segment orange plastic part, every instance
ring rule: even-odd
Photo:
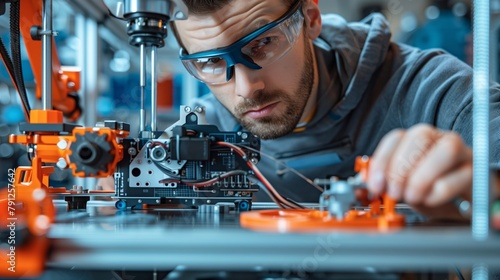
[[[0,277],[3,278],[3,277],[11,279],[18,278],[32,278],[40,276],[44,270],[48,252],[49,251],[50,241],[46,236],[29,236],[23,244],[17,245],[17,244],[12,247],[12,251],[10,245],[7,247],[3,247],[0,250]]]
[[[67,139],[70,144],[66,150],[65,158],[73,172],[73,175],[79,177],[85,177],[84,172],[76,172],[77,168],[76,164],[70,162],[69,157],[72,153],[71,149],[71,143],[75,143],[77,134],[83,135],[87,132],[91,132],[96,133],[100,136],[103,135],[107,135],[107,141],[112,147],[109,153],[114,156],[114,160],[108,164],[106,171],[101,171],[93,177],[105,177],[112,176],[115,170],[118,163],[123,157],[123,148],[117,141],[117,137],[123,138],[127,137],[130,133],[128,131],[118,130],[113,130],[109,128],[105,127],[96,129],[94,128],[88,128],[78,127],[73,130],[72,136],[67,138]]]
[[[107,165],[107,171],[101,172],[94,177],[104,177],[111,176],[116,168],[117,163],[123,158],[123,148],[118,142],[118,138],[127,138],[130,132],[122,130],[114,130],[105,127],[101,128],[86,128],[78,127],[73,130],[71,135],[38,134],[30,135],[9,135],[9,143],[17,143],[26,145],[33,144],[37,145],[36,155],[43,163],[57,163],[61,158],[65,159],[69,166],[73,171],[73,175],[80,177],[85,177],[82,172],[76,172],[77,167],[74,163],[70,163],[69,157],[72,153],[70,144],[75,142],[77,134],[83,135],[87,132],[97,133],[99,135],[107,135],[107,141],[112,147],[110,152],[114,157],[113,161]],[[49,121],[54,120],[53,115],[63,117],[58,114],[51,114],[54,113],[61,113],[57,111],[40,111],[34,110],[31,115],[33,122],[40,121]],[[67,147],[61,150],[57,145],[61,141],[67,142]]]
[[[347,213],[343,220],[331,217],[327,211],[304,209],[264,210],[244,212],[240,216],[240,225],[245,228],[254,230],[276,232],[316,232],[337,230],[362,231],[372,230],[377,231],[384,231],[401,228],[405,226],[405,216],[395,213],[394,209],[395,203],[385,196],[384,201],[385,208],[381,209],[379,203],[371,204],[371,209],[366,211],[352,210]]]
[[[55,209],[51,200],[47,193],[48,177],[53,171],[54,167],[50,166],[42,166],[42,162],[38,157],[32,160],[32,167],[20,167],[16,169],[13,184],[7,188],[0,190],[0,212],[1,216],[0,223],[3,229],[8,229],[10,239],[4,241],[9,245],[0,249],[0,277],[35,277],[40,275],[43,271],[49,246],[49,241],[46,235],[49,228],[55,217]],[[28,236],[23,236],[21,231],[24,227],[28,232]]]
[[[54,166],[42,166],[42,161],[38,158],[34,158],[32,161],[32,167],[20,167],[16,169],[15,180],[14,184],[16,191],[16,200],[24,205],[21,210],[16,210],[15,214],[25,216],[28,229],[32,235],[39,236],[46,234],[50,225],[55,220],[55,210],[52,201],[48,195],[48,190],[49,176],[54,170]],[[38,170],[38,172],[33,172],[33,170]]]
[[[377,198],[370,202],[369,210],[365,211],[359,210],[349,210],[343,219],[338,219],[329,215],[328,211],[324,211],[308,209],[263,210],[247,212],[240,214],[240,223],[242,227],[255,230],[279,232],[308,232],[327,231],[343,229],[344,230],[372,230],[385,231],[389,229],[397,229],[405,226],[405,216],[396,213],[395,208],[396,202],[387,195],[384,195],[381,200]],[[368,156],[356,157],[354,169],[360,176],[363,182],[368,181],[368,175],[370,160]],[[362,189],[363,195],[360,199],[367,200],[367,193],[366,189]]]
[[[63,193],[68,191],[63,188],[49,188],[49,177],[54,171],[54,166],[43,166],[44,163],[54,163],[62,158],[69,162],[70,148],[72,142],[76,141],[76,135],[88,132],[96,132],[100,135],[107,134],[107,140],[112,147],[111,152],[114,156],[114,160],[108,164],[107,170],[96,175],[104,177],[113,174],[117,164],[123,157],[123,148],[118,142],[118,138],[128,136],[129,132],[120,130],[113,130],[109,128],[74,128],[72,135],[59,135],[55,133],[38,133],[27,135],[10,135],[9,139],[10,143],[20,143],[26,145],[36,145],[35,156],[32,160],[32,166],[18,167],[15,171],[14,182],[15,198],[16,208],[14,212],[18,229],[26,226],[30,236],[23,243],[15,247],[15,260],[16,267],[13,273],[10,269],[9,259],[2,261],[0,276],[15,277],[19,276],[32,277],[39,275],[43,271],[49,244],[46,234],[55,218],[55,209],[48,193]],[[31,123],[57,123],[63,119],[59,111],[40,111],[34,110],[31,115]],[[0,213],[2,217],[2,222],[7,220],[10,214],[8,204],[9,193],[0,192]],[[2,247],[0,260],[5,257],[12,258],[7,255],[11,251],[10,247],[4,251]],[[68,143],[65,148],[57,144],[61,141]],[[83,174],[76,174],[74,164],[69,164],[73,169],[73,173],[77,176]]]
[[[76,109],[78,105],[75,100],[67,95],[73,93],[78,91],[80,87],[80,70],[74,67],[69,68],[61,66],[57,54],[55,40],[52,40],[52,106],[56,109],[62,111],[70,120],[75,121],[80,116],[80,112]],[[24,0],[20,2],[20,21],[21,33],[29,58],[35,78],[37,83],[36,88],[36,96],[40,100],[42,91],[42,57],[41,53],[42,47],[42,40],[34,40],[31,36],[30,30],[32,26],[42,26],[42,1],[38,0]]]
[[[361,175],[361,178],[365,183],[368,179],[368,174],[369,170],[370,158],[367,156],[360,156],[356,157],[354,168],[354,171]]]
[[[63,193],[68,191],[64,188],[50,188],[49,183],[49,177],[54,171],[54,166],[44,166],[45,163],[55,163],[62,159],[69,163],[70,147],[72,142],[76,141],[76,135],[88,132],[96,133],[100,135],[107,134],[107,140],[112,147],[110,152],[114,155],[113,161],[108,164],[106,171],[96,175],[107,176],[113,174],[117,164],[123,157],[123,147],[118,144],[118,138],[124,138],[128,136],[129,132],[121,130],[114,130],[106,127],[102,128],[75,128],[71,135],[61,135],[57,132],[37,132],[26,135],[9,135],[9,142],[23,144],[28,146],[35,145],[34,157],[31,161],[31,166],[18,167],[15,171],[13,186],[16,209],[12,212],[18,229],[25,227],[29,232],[29,236],[23,243],[15,247],[15,272],[8,270],[11,266],[9,262],[12,257],[7,255],[13,250],[9,248],[0,251],[2,257],[10,258],[2,262],[0,276],[15,277],[19,276],[32,277],[39,275],[43,270],[49,243],[46,234],[55,218],[55,209],[48,193]],[[62,112],[53,110],[32,110],[29,122],[41,124],[56,124],[62,122]],[[9,208],[9,197],[13,202],[12,193],[0,192],[0,213],[2,217],[2,222],[7,220],[10,214]],[[74,164],[68,166],[73,168],[73,173],[78,176],[83,174],[76,174]],[[67,144],[59,146],[59,142]]]
[[[34,109],[30,111],[30,123],[37,124],[49,124],[62,123],[63,121],[63,115],[61,111],[53,110],[38,110]]]

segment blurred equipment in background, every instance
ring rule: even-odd
[[[139,132],[146,131],[146,108],[145,104],[146,90],[146,61],[149,57],[146,53],[146,48],[150,49],[149,61],[150,59],[150,102],[151,106],[150,123],[149,131],[157,131],[157,98],[158,94],[157,71],[157,49],[165,46],[165,39],[168,31],[167,27],[170,20],[181,20],[187,18],[187,9],[182,1],[178,0],[163,1],[159,0],[130,0],[126,1],[112,0],[106,0],[104,1],[109,11],[110,15],[127,22],[127,31],[130,45],[140,48],[140,74],[139,78],[140,92],[140,115]]]
[[[25,147],[19,144],[10,144],[8,141],[8,137],[12,132],[12,128],[6,124],[0,124],[0,170],[4,171],[10,168],[15,168],[21,164],[19,163],[25,164],[29,164],[29,160],[27,163],[22,159],[27,159],[25,149]],[[4,176],[0,178],[0,189],[7,187],[8,183],[8,176]]]
[[[445,0],[432,0],[430,5],[425,9],[425,16],[428,21],[412,30],[403,30],[404,33],[401,34],[401,41],[408,44],[422,49],[441,48],[465,62],[472,64],[472,59],[468,53],[470,42],[469,37],[471,34],[470,8],[465,2]]]

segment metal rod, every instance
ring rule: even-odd
[[[43,0],[42,23],[42,90],[42,106],[43,110],[52,110],[52,0]]]
[[[472,233],[473,238],[477,240],[487,240],[489,233],[490,184],[489,147],[489,125],[490,121],[489,110],[489,56],[490,0],[477,0],[473,2],[474,20],[473,24],[474,44],[473,63],[474,67],[473,88],[474,93],[473,98],[473,190]]]
[[[479,263],[481,264],[474,264],[472,270],[472,275],[471,275],[473,280],[488,280],[489,278],[489,270],[487,265],[485,264]]]
[[[153,45],[151,51],[151,131],[156,131],[157,129],[156,119],[157,119],[157,86],[157,70],[156,72],[157,64],[157,58],[156,53],[157,47]]]
[[[145,45],[141,43],[140,48],[140,87],[141,91],[140,118],[140,127],[139,131],[145,131],[145,122],[146,124],[145,115],[145,98],[146,76],[145,55]]]

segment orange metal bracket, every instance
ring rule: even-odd
[[[7,247],[0,250],[0,275],[10,277],[34,277],[38,276],[42,273],[45,266],[46,255],[49,247],[49,241],[46,234],[55,217],[55,209],[47,191],[49,176],[53,171],[54,167],[50,166],[42,166],[42,161],[38,158],[33,158],[31,167],[20,167],[16,169],[13,186],[14,192],[10,193],[6,189],[0,190],[0,212],[6,213],[6,217],[2,217],[0,223],[3,229],[9,229],[9,236],[13,236],[13,242],[9,243]],[[22,237],[22,232],[28,230],[28,236]],[[15,206],[10,207],[9,201],[15,202]]]
[[[405,216],[395,213],[395,205],[394,201],[386,196],[384,199],[384,207],[380,208],[380,203],[373,204],[368,211],[352,210],[347,213],[344,219],[340,220],[329,215],[328,211],[304,209],[266,210],[253,211],[245,212],[240,214],[240,223],[242,227],[254,230],[277,232],[317,232],[337,230],[352,230],[357,231],[361,230],[366,231],[374,230],[379,231],[384,231],[401,228],[405,226]]]
[[[311,232],[341,230],[374,230],[383,231],[400,228],[405,226],[405,216],[395,212],[395,208],[396,202],[387,195],[384,195],[381,200],[377,198],[371,201],[369,206],[369,210],[351,210],[347,212],[343,219],[339,219],[330,215],[328,211],[308,209],[298,209],[266,210],[245,212],[240,215],[240,223],[242,227],[255,230],[279,232]],[[354,169],[360,175],[363,182],[368,180],[369,157],[365,156],[356,158]],[[366,201],[368,196],[365,188],[364,195],[361,200]]]
[[[62,159],[66,160],[74,175],[83,176],[75,171],[76,167],[69,162],[69,156],[72,152],[71,145],[77,139],[76,135],[89,132],[107,135],[106,140],[112,147],[109,152],[114,156],[112,161],[107,164],[107,170],[96,174],[96,177],[113,175],[117,163],[123,158],[123,148],[118,142],[118,138],[126,138],[130,132],[122,130],[114,130],[103,126],[103,128],[76,128],[68,135],[57,132],[36,132],[25,135],[10,135],[9,143],[19,143],[25,145],[36,145],[36,149],[30,166],[17,167],[14,178],[15,201],[16,205],[15,216],[18,229],[25,227],[30,236],[15,246],[16,272],[9,271],[10,263],[6,261],[0,265],[0,276],[15,277],[34,277],[39,275],[43,270],[45,263],[45,258],[48,251],[49,242],[46,235],[50,225],[55,220],[55,208],[48,193],[63,193],[68,191],[64,188],[50,188],[49,183],[49,177],[54,171],[54,166],[44,166],[45,163],[55,163]],[[61,124],[63,120],[62,112],[54,110],[31,110],[30,115],[31,124]],[[9,193],[2,191],[0,195],[0,214],[9,215],[7,208]],[[10,248],[0,250],[0,256],[6,256],[11,252]],[[66,147],[58,145],[62,140],[66,143]],[[1,222],[7,221],[7,217],[3,218]]]
[[[69,93],[76,93],[80,88],[80,70],[75,67],[69,67],[61,66],[57,54],[55,42],[56,41],[52,40],[52,106],[56,109],[61,111],[72,121],[77,120],[81,113],[75,98],[69,96]],[[37,84],[36,91],[36,98],[41,99],[42,77],[42,42],[39,40],[34,40],[31,36],[31,27],[36,26],[41,26],[42,20],[42,1],[38,0],[24,0],[20,2],[20,22],[21,32],[35,78]]]

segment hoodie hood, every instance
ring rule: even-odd
[[[378,13],[374,13],[361,22],[349,23],[342,17],[332,14],[322,16],[323,26],[319,38],[314,42],[319,71],[318,104],[317,114],[312,122],[321,120],[327,113],[332,113],[331,117],[335,120],[339,120],[343,118],[358,105],[361,98],[365,93],[371,79],[384,60],[391,42],[391,35],[388,24],[384,16]],[[332,90],[337,94],[332,94]]]

